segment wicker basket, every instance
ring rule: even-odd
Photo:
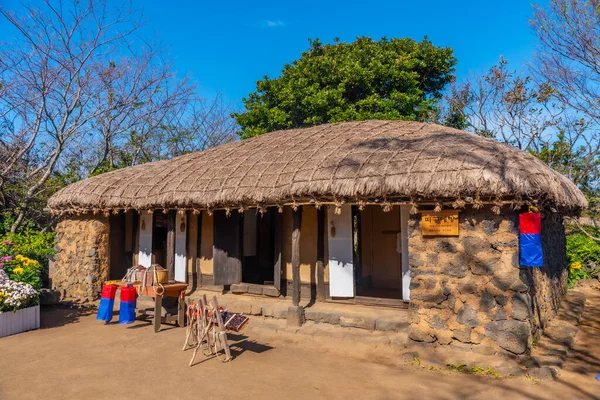
[[[157,264],[152,264],[149,268],[142,270],[136,271],[136,280],[140,282],[144,286],[155,286],[155,285],[168,283],[169,278],[168,275],[168,271]]]

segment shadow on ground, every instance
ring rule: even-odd
[[[88,316],[96,313],[97,310],[95,306],[91,305],[83,305],[72,303],[68,304],[62,304],[50,306],[43,306],[41,310],[40,319],[40,329],[48,329],[60,327],[62,326],[79,322],[82,317]]]
[[[245,352],[248,351],[259,354],[273,349],[273,347],[259,343],[254,340],[250,340],[247,336],[239,334],[227,334],[231,353],[234,358],[239,356]]]
[[[240,334],[228,333],[227,336],[231,355],[233,360],[240,357],[243,353],[248,352],[259,354],[274,349],[274,347],[260,343],[254,340],[250,340],[247,336]],[[195,366],[203,363],[218,357],[214,354],[210,354],[208,355],[204,354],[201,346],[191,366]],[[219,350],[219,356],[222,358],[224,354],[223,350]],[[194,347],[188,347],[185,351],[194,351]]]

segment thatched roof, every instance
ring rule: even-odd
[[[402,199],[415,201],[463,198],[470,196],[497,202],[513,199],[529,201],[540,200],[556,207],[572,210],[586,208],[586,198],[570,180],[550,168],[534,156],[490,139],[439,125],[400,121],[371,121],[339,123],[268,133],[254,138],[227,144],[205,151],[110,172],[75,183],[57,192],[47,203],[52,211],[80,211],[96,209],[217,208],[274,204],[303,198],[332,199]]]

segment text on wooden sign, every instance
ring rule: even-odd
[[[422,212],[422,219],[421,224],[423,236],[459,236],[459,212],[455,210],[445,210],[440,212],[428,211]]]

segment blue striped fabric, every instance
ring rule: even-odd
[[[100,303],[97,314],[97,320],[102,320],[108,322],[110,322],[112,318],[113,311],[114,305],[114,299],[109,299],[101,298]]]
[[[532,234],[520,233],[520,266],[532,267],[536,266],[541,268],[544,264],[543,254],[541,240],[541,234]]]
[[[119,318],[119,324],[127,324],[135,322],[135,308],[136,302],[134,301],[127,302],[121,301],[120,305]]]

